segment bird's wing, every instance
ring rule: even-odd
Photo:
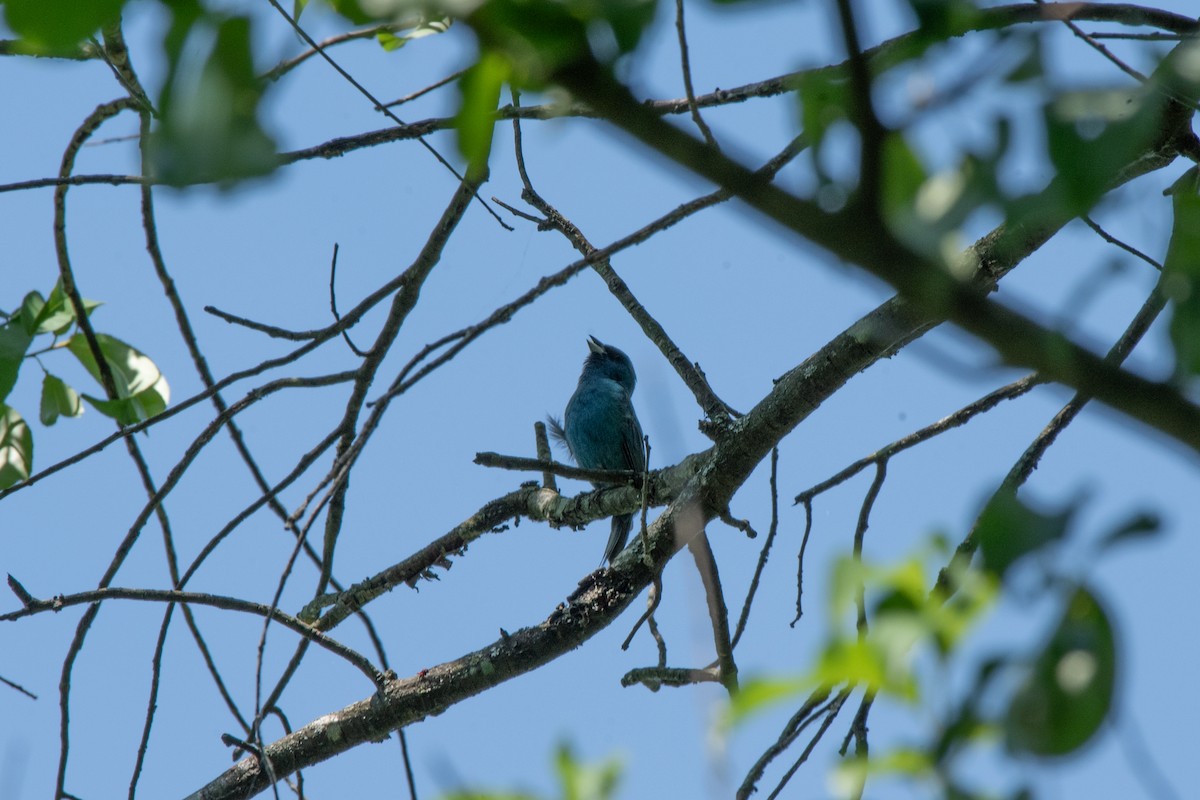
[[[641,472],[645,470],[646,463],[642,429],[631,404],[627,404],[625,411],[623,423],[621,427],[621,446],[625,469]]]

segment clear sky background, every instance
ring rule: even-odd
[[[1095,579],[1116,623],[1122,656],[1115,719],[1080,758],[1051,768],[984,755],[973,764],[982,780],[1003,789],[1030,780],[1045,798],[1172,796],[1142,778],[1148,753],[1181,798],[1190,794],[1194,756],[1197,566],[1195,458],[1113,412],[1089,407],[1049,452],[1027,490],[1049,508],[1087,497],[1062,566]],[[595,274],[587,271],[484,337],[393,405],[355,472],[334,572],[351,583],[407,556],[528,476],[473,466],[476,451],[533,455],[533,422],[564,409],[592,335],[627,350],[639,373],[635,404],[659,468],[707,446],[691,395]],[[215,374],[223,376],[291,348],[203,313],[206,304],[288,329],[327,325],[330,251],[339,244],[338,300],[343,311],[409,264],[455,189],[455,178],[411,141],[361,150],[332,161],[304,161],[230,191],[158,189],[158,229],[167,261]],[[464,786],[553,791],[553,746],[567,740],[586,761],[619,754],[626,766],[621,797],[728,797],[795,708],[786,703],[721,736],[713,726],[726,701],[714,685],[652,692],[618,685],[626,670],[655,663],[655,646],[643,630],[626,653],[619,646],[642,609],[641,602],[577,651],[408,729],[420,797]],[[745,411],[786,371],[893,292],[773,228],[742,206],[728,204],[704,212],[614,259],[614,268],[731,406]],[[817,499],[805,575],[806,616],[791,629],[803,512],[789,499],[855,460],[1018,377],[965,335],[944,327],[857,377],[787,438],[779,459],[780,531],[738,660],[744,677],[802,673],[828,631],[822,608],[828,567],[849,549],[868,473]],[[476,542],[438,581],[395,590],[369,607],[398,674],[407,677],[546,617],[598,562],[609,525],[602,521],[579,533],[528,523]],[[867,557],[886,562],[920,550],[935,533],[957,542],[1012,461],[1071,395],[1047,386],[893,460],[867,536]],[[116,446],[0,503],[0,566],[39,597],[92,589],[145,499],[124,448]],[[524,125],[527,162],[536,188],[599,247],[711,188],[594,121],[562,119]],[[160,606],[114,602],[103,607],[73,674],[68,791],[88,800],[126,795],[143,721]],[[93,322],[152,356],[181,400],[202,389],[144,253],[136,187],[86,186],[69,192],[71,254],[84,296],[104,301]],[[482,318],[577,257],[563,237],[501,212],[517,229],[507,233],[477,204],[467,212],[380,374],[384,386],[422,345]],[[1075,222],[1005,280],[998,297],[1050,322],[1070,315],[1085,341],[1104,350],[1138,309],[1157,275]],[[37,702],[0,687],[0,799],[31,800],[52,794],[59,748],[57,690],[61,664],[81,608],[0,626],[0,674],[38,694]],[[687,7],[694,82],[701,93],[840,59],[829,4],[810,1],[727,9],[700,2]],[[123,94],[104,64],[0,59],[0,184],[55,175],[70,134],[94,106]],[[219,734],[236,730],[180,618],[169,635],[159,706],[139,795],[176,798],[199,788],[231,763]],[[933,114],[914,131],[930,166],[949,166],[962,148],[988,147],[997,114],[1012,114],[1018,146],[1004,172],[1014,191],[1040,187],[1051,172],[1024,147],[1043,136],[1035,93],[988,84],[974,99]],[[309,60],[268,94],[266,125],[285,151],[388,125],[368,102],[318,58]],[[217,437],[166,502],[184,562],[257,494],[228,438]],[[276,481],[331,427],[346,399],[345,386],[284,393],[252,407],[239,421],[269,478]],[[27,290],[49,291],[56,277],[50,189],[0,193],[0,308],[13,309]],[[334,50],[337,60],[383,100],[404,96],[471,62],[474,44],[459,26],[389,54],[368,41]],[[293,541],[271,514],[257,513],[200,570],[191,589],[269,601]],[[1115,235],[1161,259],[1170,229],[1170,201],[1159,194],[1187,167],[1178,163],[1120,190],[1093,215]],[[659,619],[675,666],[706,666],[713,656],[703,593],[686,553],[668,567]],[[786,96],[706,112],[726,151],[754,164],[777,152],[798,130],[796,99]],[[396,742],[358,748],[305,773],[312,797],[406,797]],[[343,663],[314,648],[282,700],[295,727],[371,694],[370,683]],[[199,608],[195,613],[240,704],[252,710],[259,619]],[[872,716],[872,745],[879,750],[926,735],[963,684],[965,671],[931,672],[924,709],[882,703]],[[683,96],[671,10],[664,3],[646,46],[627,66],[637,92],[651,98]],[[880,112],[891,122],[924,86],[942,87],[996,45],[981,35],[925,69],[907,69],[879,86]],[[1033,648],[1052,622],[1052,608],[1016,597],[997,608],[971,640],[975,659],[998,647]],[[1060,85],[1123,85],[1123,75],[1061,28],[1045,27],[1046,63]],[[107,124],[78,158],[78,173],[136,173],[136,118],[128,113]],[[35,468],[45,468],[112,432],[111,421],[92,411],[48,429],[34,423]],[[738,610],[761,544],[717,523],[708,529],[733,611]],[[214,412],[203,403],[139,439],[161,481]],[[150,87],[163,81],[162,57],[152,44],[166,22],[158,4],[132,2],[126,13],[133,62]],[[1144,508],[1162,514],[1163,535],[1094,560],[1089,545],[1119,519]],[[167,587],[161,536],[149,526],[114,585]],[[784,797],[829,797],[825,776],[853,714],[848,708]],[[509,124],[498,125],[486,196],[521,205]],[[285,58],[303,47],[266,3],[254,5],[262,53]],[[764,533],[769,523],[768,472],[760,466],[732,507]],[[897,3],[868,3],[863,36],[872,44],[913,26]],[[1161,320],[1129,362],[1141,373],[1162,378],[1170,362]],[[354,356],[336,340],[285,371],[312,376],[354,366]],[[451,86],[398,109],[405,122],[452,113],[458,96]],[[271,686],[294,648],[293,634],[271,629],[265,679]],[[29,363],[10,402],[34,420],[41,370]],[[281,604],[294,613],[308,600],[315,574],[302,560]],[[869,798],[920,797],[932,789],[881,780],[868,788]],[[42,364],[82,388],[88,380],[64,353],[48,354]],[[328,467],[328,458],[281,498],[296,508]],[[317,39],[337,32],[336,21],[314,5],[303,20]],[[1114,44],[1137,67],[1162,44]],[[783,172],[783,185],[803,192],[812,180],[804,165]],[[370,650],[360,627],[348,622],[336,634],[361,651]],[[969,222],[964,245],[998,221],[984,213]],[[355,335],[365,345],[383,315],[375,311]],[[450,132],[429,141],[457,161]],[[1195,14],[1188,1],[1157,5]]]

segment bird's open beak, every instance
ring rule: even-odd
[[[605,352],[605,347],[600,341],[593,336],[589,336],[587,342],[589,350],[593,353],[602,354]]]

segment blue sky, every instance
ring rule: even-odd
[[[692,396],[594,273],[586,272],[490,333],[393,404],[354,474],[335,572],[351,583],[401,559],[527,477],[472,465],[476,451],[533,455],[532,422],[562,410],[573,389],[590,334],[627,350],[640,375],[634,400],[659,468],[706,446]],[[1079,759],[1052,767],[979,757],[977,774],[1002,786],[1029,779],[1044,797],[1145,796],[1122,743],[1131,721],[1177,792],[1189,785],[1190,729],[1200,704],[1188,678],[1199,653],[1184,615],[1196,605],[1195,458],[1115,413],[1090,407],[1049,452],[1027,490],[1051,508],[1088,495],[1064,565],[1097,582],[1114,618],[1123,656],[1116,718]],[[204,314],[204,305],[298,330],[328,323],[328,258],[337,242],[339,306],[347,308],[409,264],[453,192],[456,180],[421,147],[405,142],[294,165],[230,191],[158,189],[158,229],[169,266],[215,374],[225,375],[290,348]],[[642,632],[627,653],[619,649],[642,604],[576,651],[408,730],[420,797],[463,786],[551,791],[553,745],[565,739],[588,761],[620,753],[626,769],[621,796],[727,797],[794,709],[783,705],[720,737],[713,728],[725,699],[713,685],[651,692],[619,686],[621,674],[655,662],[654,643]],[[774,379],[892,294],[887,287],[786,236],[734,203],[706,211],[614,259],[613,266],[729,404],[744,411],[769,390]],[[949,413],[1018,375],[960,332],[942,328],[857,377],[790,435],[780,453],[780,534],[738,656],[743,676],[800,674],[825,638],[825,572],[849,547],[868,474],[817,499],[804,583],[808,614],[791,629],[803,513],[789,498],[871,451]],[[370,606],[398,675],[410,675],[543,619],[598,562],[608,522],[578,533],[527,523],[479,541],[439,581],[395,590]],[[884,562],[915,552],[937,532],[956,542],[1015,458],[1070,395],[1048,386],[895,459],[871,519],[867,557]],[[91,588],[145,500],[127,455],[117,445],[0,504],[0,565],[39,597]],[[538,191],[601,246],[711,188],[595,121],[557,120],[524,125],[527,162]],[[104,301],[94,324],[146,351],[164,371],[177,401],[201,389],[144,251],[136,188],[89,185],[69,193],[70,248],[83,294]],[[103,607],[75,671],[68,790],[87,799],[125,794],[140,734],[160,607],[115,602]],[[373,397],[423,344],[480,319],[577,257],[563,238],[510,216],[508,233],[476,204],[463,220],[382,370]],[[0,796],[22,800],[51,794],[58,755],[57,679],[79,608],[0,628],[0,674],[40,695],[37,701],[0,689]],[[827,3],[774,3],[744,8],[688,7],[696,91],[725,88],[838,58]],[[999,297],[1050,321],[1074,312],[1080,285],[1101,285],[1078,321],[1089,340],[1105,348],[1134,314],[1156,276],[1075,222],[1005,280]],[[98,104],[121,94],[104,65],[3,59],[0,184],[54,175],[70,132]],[[159,710],[139,791],[145,797],[180,796],[198,788],[230,764],[219,734],[236,730],[179,618],[168,640]],[[388,124],[327,65],[310,60],[269,94],[265,123],[285,151]],[[185,562],[256,493],[228,438],[216,438],[166,503]],[[239,420],[267,475],[276,480],[335,423],[346,387],[285,392],[250,409]],[[460,26],[388,54],[368,42],[335,50],[337,60],[384,100],[407,94],[470,62],[471,36]],[[55,282],[51,190],[0,193],[6,308]],[[198,573],[192,589],[269,601],[292,541],[272,515],[255,514]],[[915,131],[931,164],[962,147],[986,145],[994,113],[1012,110],[1020,143],[1037,143],[1040,126],[1021,121],[1037,98],[993,89],[963,108],[935,113]],[[713,656],[702,590],[686,554],[668,567],[660,619],[675,666],[705,666]],[[1161,259],[1169,232],[1169,202],[1159,194],[1186,166],[1179,163],[1119,191],[1094,214],[1113,233]],[[761,162],[796,133],[796,101],[784,95],[706,113],[728,152]],[[305,773],[311,795],[403,795],[395,742],[359,748]],[[283,699],[293,727],[369,695],[370,683],[325,652],[313,650]],[[252,709],[259,620],[201,608],[195,611],[239,703]],[[1052,608],[1016,597],[986,619],[972,644],[973,659],[1001,646],[1033,647],[1052,623]],[[628,65],[642,94],[682,96],[670,9],[662,7],[647,47]],[[1047,61],[1065,83],[1119,84],[1122,76],[1065,32],[1047,29]],[[202,404],[139,439],[156,476],[165,476],[213,413]],[[111,433],[110,421],[93,412],[34,431],[39,469]],[[738,609],[760,545],[717,523],[708,528],[732,609]],[[1143,507],[1163,515],[1163,536],[1091,561],[1086,543]],[[164,23],[156,5],[132,3],[126,16],[134,62],[150,86],[162,80],[162,59],[151,43]],[[159,532],[148,527],[114,584],[164,587],[168,581]],[[932,726],[931,710],[887,704],[873,716],[872,745],[882,750]],[[825,775],[854,710],[848,708],[784,797],[828,797]],[[510,126],[497,126],[491,179],[480,194],[520,206]],[[137,169],[135,143],[121,141],[85,148],[77,172],[129,174]],[[762,532],[769,523],[767,471],[761,466],[733,503]],[[313,376],[354,366],[352,353],[334,341],[284,373]],[[265,53],[293,54],[300,45],[267,6],[255,11]],[[893,4],[872,3],[864,38],[873,43],[912,24]],[[1167,354],[1161,322],[1131,360],[1138,370],[1161,376]],[[452,113],[456,95],[450,87],[400,109],[405,121]],[[41,371],[29,364],[9,402],[34,419]],[[271,629],[265,667],[270,685],[293,651],[293,635]],[[1021,186],[1048,178],[1048,166],[1021,149],[1006,166]],[[301,562],[280,605],[295,612],[309,597],[315,574]],[[932,674],[927,691],[935,711],[963,687],[963,674]],[[870,785],[870,798],[921,797],[929,789],[883,781]],[[281,498],[293,509],[322,476],[327,458]],[[136,133],[136,117],[126,114],[102,128],[98,140]],[[87,381],[57,352],[42,363],[79,386]],[[946,65],[894,85],[896,93],[954,74]],[[336,28],[316,6],[303,19],[319,39]],[[351,622],[336,631],[352,647],[368,650],[363,631]],[[355,337],[367,343],[383,315],[374,311]],[[429,142],[454,159],[452,134],[438,133]],[[995,222],[985,215],[971,221],[964,243]],[[784,186],[805,187],[800,166],[784,172]],[[1124,46],[1135,65],[1146,45]]]

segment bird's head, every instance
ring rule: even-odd
[[[636,375],[631,361],[627,355],[619,349],[601,342],[593,336],[589,336],[587,343],[590,352],[584,364],[584,375],[593,374],[616,381],[632,395],[636,382]]]

